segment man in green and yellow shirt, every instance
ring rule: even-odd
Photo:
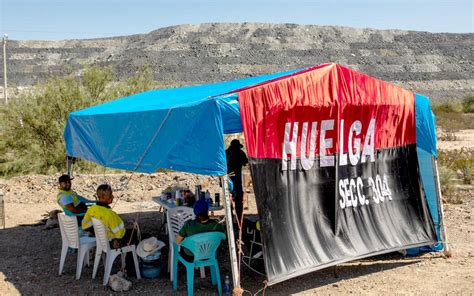
[[[102,222],[107,230],[107,234],[110,241],[116,243],[111,243],[111,247],[119,248],[121,244],[120,240],[124,238],[126,231],[125,226],[123,221],[118,214],[111,209],[109,205],[112,203],[114,198],[111,186],[107,184],[101,184],[97,189],[98,202],[94,205],[89,208],[86,213],[82,221],[82,225],[83,231],[93,226],[92,219],[93,217]]]
[[[71,189],[71,179],[69,175],[63,175],[58,178],[59,187],[59,191],[57,197],[57,201],[60,206],[64,212],[68,216],[78,216],[78,224],[80,225],[82,219],[88,208],[86,204],[91,204],[96,202],[87,199],[79,195]]]
[[[120,216],[110,208],[110,204],[112,204],[114,198],[111,186],[107,184],[102,184],[97,189],[98,202],[88,209],[82,221],[82,229],[87,230],[93,226],[92,217],[102,222],[107,230],[107,234],[111,248],[116,249],[129,245],[135,245],[139,243],[138,238],[137,231],[133,231],[132,229],[126,229],[124,222]],[[134,266],[134,262],[132,256],[126,256],[126,271],[129,276],[133,276],[135,271]]]

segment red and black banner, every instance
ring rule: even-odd
[[[436,242],[436,236],[419,179],[416,149],[416,134],[414,94],[408,91],[341,66],[332,64],[312,68],[238,92],[242,120],[259,215],[262,223],[265,262],[269,285],[319,269],[351,260]]]

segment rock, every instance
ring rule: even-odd
[[[57,228],[59,226],[58,221],[57,219],[52,218],[48,218],[45,225],[44,229],[48,229]]]
[[[119,273],[112,275],[109,280],[109,285],[113,291],[120,292],[122,292],[130,290],[132,283],[126,279],[125,278],[122,272],[119,272]]]

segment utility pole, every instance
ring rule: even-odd
[[[8,35],[5,33],[3,37],[3,58],[4,82],[4,92],[5,104],[8,104],[8,100],[7,83],[7,67],[6,62],[7,64],[6,57],[6,44],[8,39]]]

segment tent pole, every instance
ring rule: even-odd
[[[437,183],[438,195],[438,200],[440,211],[440,221],[441,227],[440,232],[443,244],[444,244],[443,252],[445,256],[450,257],[451,257],[451,252],[450,248],[448,244],[448,240],[447,235],[445,222],[443,204],[442,197],[441,188],[439,180],[438,163],[436,158],[435,160],[436,182]]]
[[[67,164],[66,162],[67,166],[67,175],[71,176],[71,167],[72,163],[71,161],[71,157],[67,156],[66,155]]]
[[[233,282],[234,289],[240,289],[240,273],[238,269],[237,260],[237,255],[234,235],[232,215],[230,198],[227,181],[225,177],[221,177],[221,184],[223,184],[223,194],[225,203],[226,223],[228,238],[229,251],[231,259],[231,266]]]

